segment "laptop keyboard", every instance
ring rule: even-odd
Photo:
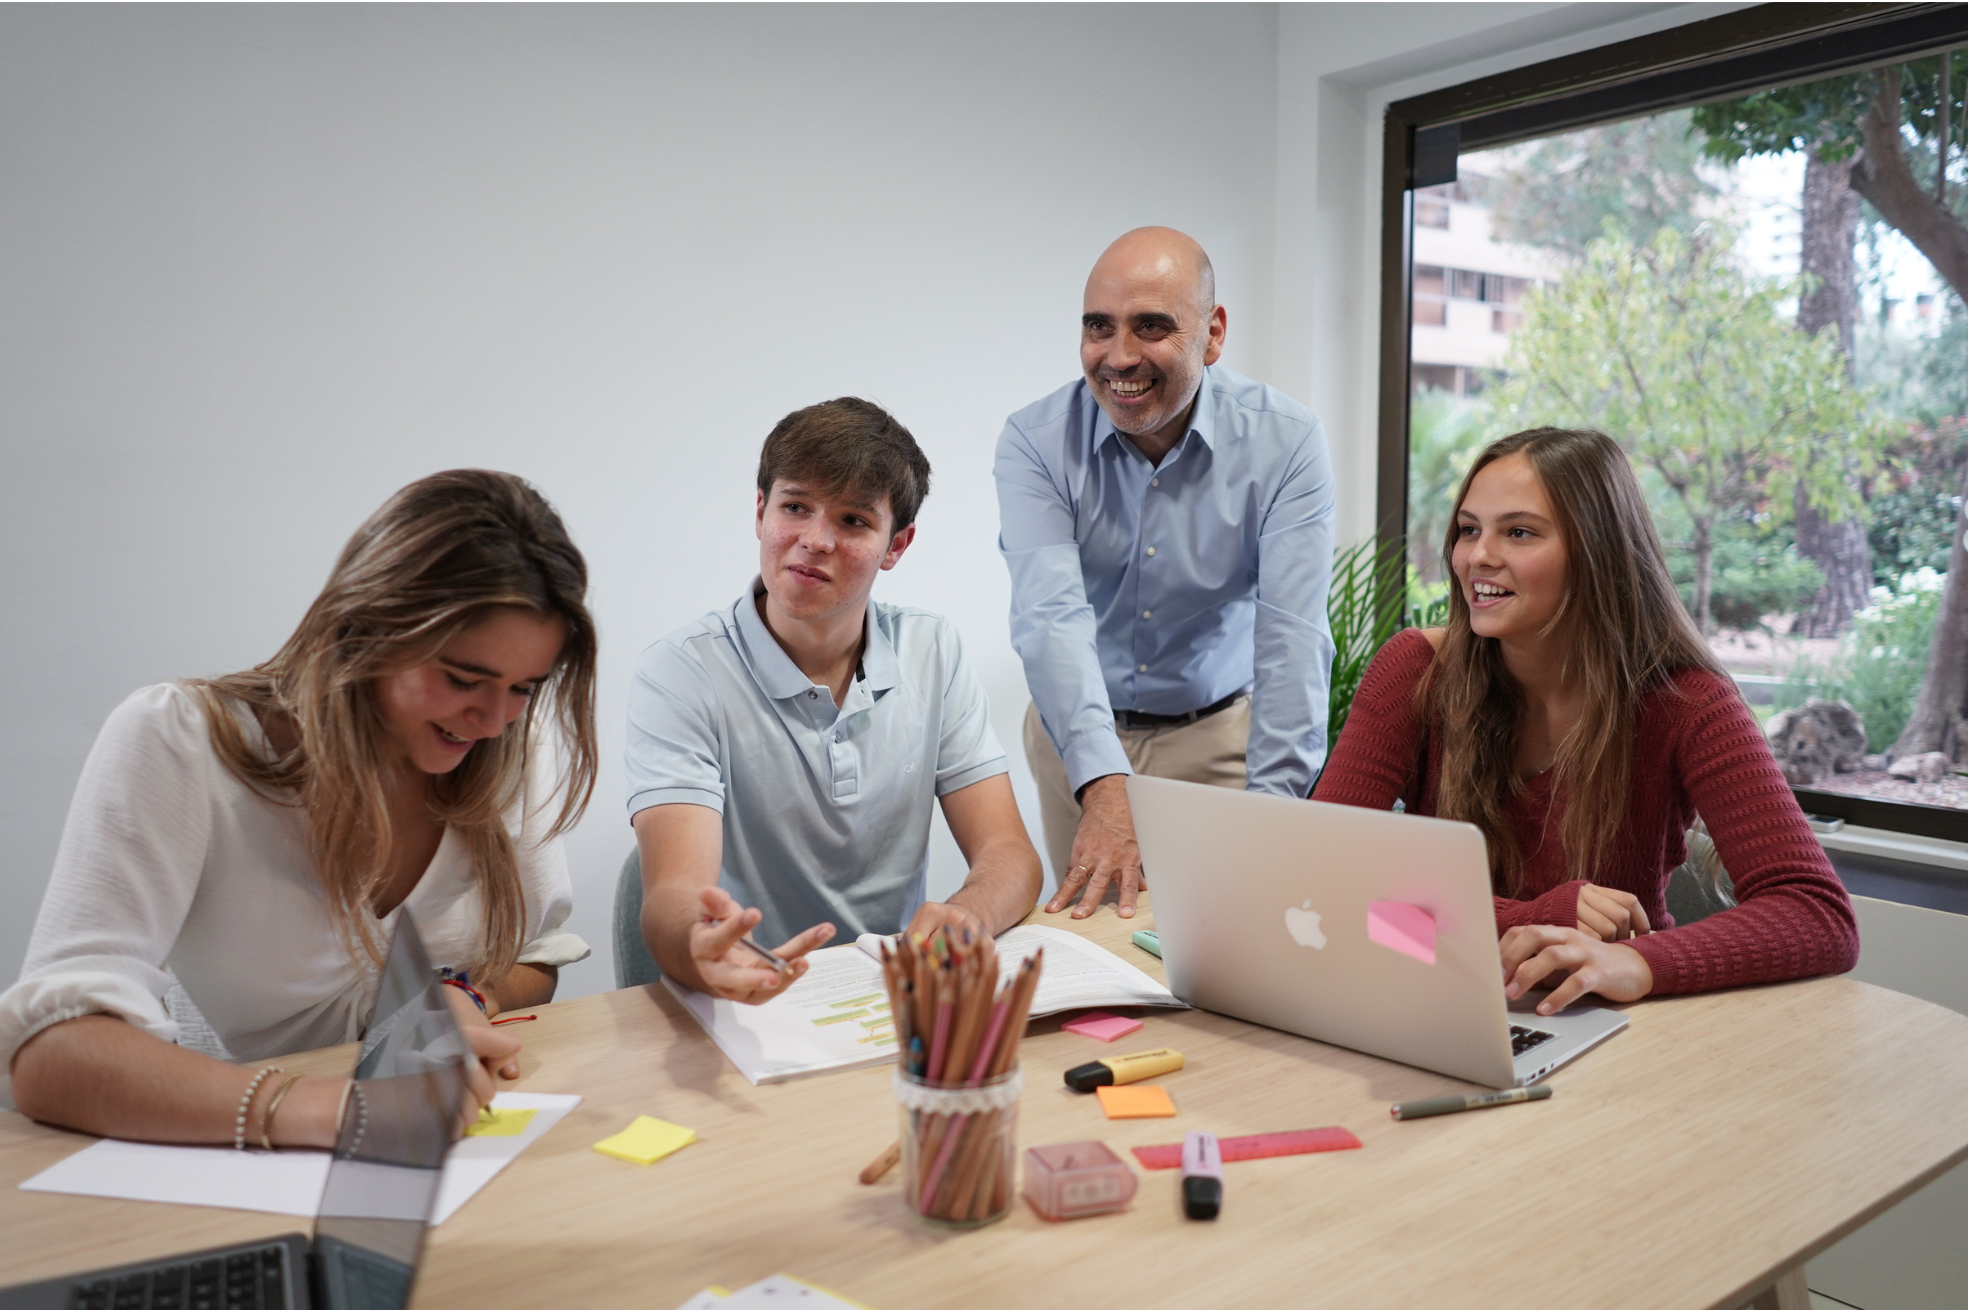
[[[1521,1056],[1556,1037],[1553,1033],[1518,1025],[1510,1025],[1510,1036],[1513,1057]]]
[[[71,1308],[131,1309],[148,1308],[171,1309],[278,1308],[288,1307],[283,1269],[286,1253],[279,1245],[223,1254],[191,1262],[170,1262],[147,1270],[84,1282],[72,1288],[68,1304]]]

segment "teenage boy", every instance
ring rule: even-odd
[[[915,536],[914,517],[928,489],[930,466],[909,432],[878,405],[843,397],[794,412],[772,429],[760,456],[756,513],[761,572],[735,604],[672,633],[642,653],[630,695],[627,758],[629,805],[643,872],[642,935],[666,976],[715,996],[757,1004],[777,994],[806,969],[805,953],[844,933],[947,930],[989,937],[1017,923],[1034,905],[1041,885],[1040,863],[1019,814],[985,699],[948,621],[924,611],[869,601],[876,575],[896,566]],[[948,902],[923,901],[932,801],[939,801],[970,873]],[[752,932],[793,968],[780,973],[738,940]]]

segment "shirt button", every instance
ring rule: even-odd
[[[1147,664],[1141,664],[1137,666],[1138,672],[1147,672],[1148,668]]]
[[[1151,479],[1151,487],[1159,487],[1159,479],[1157,478],[1155,479]]]
[[[1152,610],[1144,610],[1142,613],[1142,619],[1150,619],[1152,616]]]
[[[817,691],[809,690],[809,699],[817,699]]]
[[[1151,546],[1146,549],[1146,555],[1152,557],[1156,554],[1156,547]]]

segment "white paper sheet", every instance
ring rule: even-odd
[[[20,1189],[249,1210],[307,1217],[316,1216],[326,1179],[330,1156],[324,1152],[242,1153],[229,1148],[172,1146],[105,1139],[81,1150],[19,1185]],[[508,1091],[495,1095],[494,1107],[537,1111],[523,1133],[512,1136],[470,1136],[459,1141],[448,1154],[432,1224],[440,1224],[580,1101],[579,1096]]]
[[[895,1035],[879,964],[880,936],[869,934],[850,944],[810,952],[808,973],[773,1000],[754,1006],[725,1001],[663,980],[736,1067],[753,1085],[774,1083],[811,1074],[859,1068],[894,1060]],[[1002,979],[1042,946],[1049,950],[1030,1014],[1035,1017],[1088,1007],[1140,1006],[1187,1007],[1145,973],[1083,937],[1048,926],[1020,926],[996,939]]]

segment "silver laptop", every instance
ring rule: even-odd
[[[470,1051],[438,983],[408,908],[401,912],[355,1070],[352,1104],[331,1160],[312,1238],[300,1232],[0,1289],[0,1308],[339,1308],[395,1309],[408,1308],[430,1218],[436,1206],[445,1156],[458,1136]]]
[[[1127,786],[1170,990],[1197,1007],[1492,1087],[1528,1085],[1623,1028],[1627,1017],[1606,1008],[1574,1005],[1549,1018],[1534,1013],[1539,993],[1509,1004],[1504,996],[1484,837],[1474,825],[1134,775]]]

